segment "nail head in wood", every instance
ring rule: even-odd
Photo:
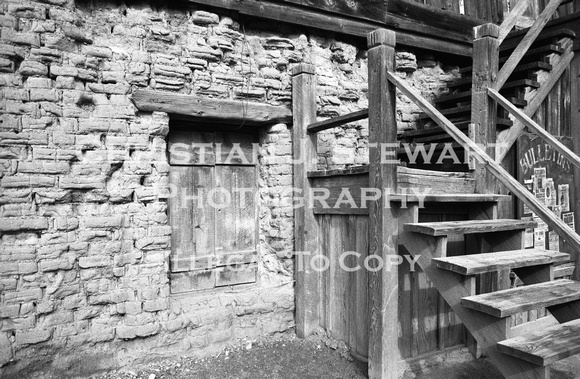
[[[294,76],[301,74],[309,74],[314,75],[315,73],[315,66],[312,64],[306,63],[302,63],[293,67],[291,71],[293,77]]]
[[[477,39],[485,37],[489,37],[498,38],[499,36],[500,28],[497,24],[487,23],[489,24],[485,24],[474,27],[474,38]]]
[[[396,33],[393,31],[385,29],[377,29],[367,34],[367,40],[368,48],[372,48],[377,46],[384,45],[392,47],[395,47],[396,43]]]

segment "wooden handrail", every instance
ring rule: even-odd
[[[498,92],[488,87],[488,92],[489,96],[502,106],[518,119],[521,122],[536,134],[547,142],[562,155],[566,157],[571,163],[580,168],[580,158],[572,151],[565,146],[523,112],[516,107]]]
[[[551,0],[525,36],[502,67],[495,82],[494,89],[500,90],[507,81],[521,60],[549,20],[558,8],[563,0]]]
[[[354,112],[326,120],[313,123],[309,125],[307,129],[308,133],[314,133],[329,129],[336,127],[356,121],[368,118],[368,108],[363,110]]]
[[[580,251],[580,236],[543,204],[525,187],[498,163],[493,159],[480,147],[463,133],[420,94],[410,86],[395,75],[388,71],[387,77],[398,89],[413,101],[453,138],[457,142],[490,172],[503,184],[536,214],[569,243],[571,244],[574,250]]]
[[[541,85],[540,89],[530,101],[524,110],[524,113],[529,117],[533,116],[547,97],[564,72],[569,66],[575,54],[571,50],[571,42],[567,51],[567,52],[551,71],[549,80]],[[525,126],[516,120],[513,126],[505,131],[499,133],[497,140],[496,151],[496,161],[501,162],[508,153],[511,147],[523,132]]]
[[[499,36],[498,38],[500,45],[510,32],[517,22],[519,17],[526,11],[530,4],[530,0],[519,0],[517,4],[511,9],[509,13],[500,26]]]

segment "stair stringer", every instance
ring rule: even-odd
[[[496,349],[497,342],[513,337],[511,329],[511,321],[509,317],[500,319],[463,307],[460,302],[463,297],[475,295],[476,276],[463,276],[450,272],[445,272],[432,265],[432,258],[445,257],[447,246],[447,237],[434,237],[412,232],[407,232],[402,229],[399,235],[399,247],[416,257],[421,268],[477,341],[483,351],[506,378],[511,379],[548,379],[550,375],[549,367],[540,367],[514,357],[503,354]],[[399,254],[407,253],[400,250]]]

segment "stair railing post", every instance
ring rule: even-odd
[[[398,229],[397,210],[388,203],[387,193],[397,192],[397,170],[396,153],[397,149],[396,98],[396,87],[387,80],[387,71],[395,72],[395,49],[396,37],[395,32],[383,29],[368,33],[369,107],[369,188],[381,190],[382,195],[379,200],[369,203],[369,255],[377,255],[378,259],[373,259],[369,262],[375,265],[379,262],[392,262],[391,258],[397,254],[397,241]],[[398,345],[399,326],[398,313],[398,265],[386,265],[380,270],[369,273],[369,312],[370,316],[369,337],[369,378],[373,379],[378,378],[385,379],[398,377],[398,362],[401,358]]]
[[[483,148],[489,156],[495,157],[497,114],[497,104],[487,95],[487,88],[492,87],[497,77],[499,61],[499,26],[490,23],[474,27],[473,60],[472,89],[472,99],[471,120],[472,126],[469,131],[469,137]],[[475,164],[475,173],[476,193],[494,193],[496,186],[496,181],[491,174],[487,172],[483,165]]]
[[[322,303],[321,286],[323,275],[312,268],[312,257],[320,253],[319,226],[311,206],[311,184],[307,176],[308,171],[316,170],[317,158],[317,137],[315,133],[308,135],[307,126],[316,121],[316,86],[315,67],[311,64],[299,64],[292,69],[293,123],[293,180],[294,194],[300,197],[298,204],[302,203],[302,206],[296,206],[294,211],[295,225],[295,298],[296,314],[295,319],[297,335],[302,338],[308,337],[319,327]]]

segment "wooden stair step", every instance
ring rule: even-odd
[[[576,354],[580,353],[580,319],[576,319],[565,323],[536,330],[525,335],[516,337],[503,341],[497,343],[497,350],[505,354],[519,358],[540,366],[546,366]]]
[[[542,70],[551,71],[553,66],[548,63],[543,61],[534,61],[527,63],[518,65],[514,70],[514,73],[531,70]],[[462,74],[470,74],[473,70],[472,66],[468,66],[460,69],[459,72]]]
[[[575,301],[580,299],[580,282],[576,282],[568,279],[561,279],[537,284],[523,286],[505,290],[462,298],[461,302],[462,306],[482,312],[499,318],[503,318],[523,312]]]
[[[403,203],[403,201],[410,203],[420,202],[431,203],[496,203],[503,200],[507,200],[511,199],[511,195],[485,194],[468,194],[463,193],[459,194],[431,194],[419,197],[419,196],[411,194],[400,195],[397,197],[390,198],[390,201],[396,203]]]
[[[454,103],[469,101],[470,103],[472,94],[471,91],[463,91],[461,92],[441,96],[434,100],[434,103],[438,105],[440,108],[444,108],[444,104],[447,103],[453,104]],[[514,97],[508,97],[507,99],[513,104],[520,107],[524,107],[528,104],[526,100]]]
[[[517,80],[511,81],[506,83],[502,88],[502,90],[504,90],[517,87],[524,87],[526,86],[534,88],[538,88],[540,87],[540,83],[534,80],[528,79],[519,79]]]
[[[433,261],[436,267],[464,275],[472,275],[502,270],[548,264],[559,262],[564,262],[570,259],[569,254],[540,249],[525,249],[523,250],[516,250],[493,253],[467,255],[441,258],[434,259]]]
[[[562,55],[564,53],[564,49],[558,44],[550,44],[548,45],[542,46],[528,50],[528,51],[524,56],[520,62],[521,63],[529,62],[530,58],[535,58],[539,56],[553,54],[553,53]],[[504,63],[509,59],[509,54],[504,56],[500,56],[499,61],[500,67]]]
[[[456,221],[441,222],[419,223],[411,223],[403,225],[406,231],[415,232],[433,236],[444,236],[451,235],[485,233],[516,230],[522,230],[534,227],[538,225],[533,221],[528,221],[508,219],[498,219],[494,220],[478,220]]]
[[[532,45],[532,47],[541,45],[545,45],[548,43],[552,43],[564,38],[568,38],[575,39],[576,35],[572,30],[568,29],[559,29],[551,31],[540,33]],[[527,32],[527,29],[521,30],[511,33],[500,47],[500,53],[509,53],[516,48]]]
[[[417,137],[422,137],[439,134],[446,133],[442,127],[437,126],[416,130],[406,131],[401,134],[401,139],[411,139]],[[458,128],[463,131],[467,131],[469,125],[469,121],[465,121],[460,123],[454,123]]]

